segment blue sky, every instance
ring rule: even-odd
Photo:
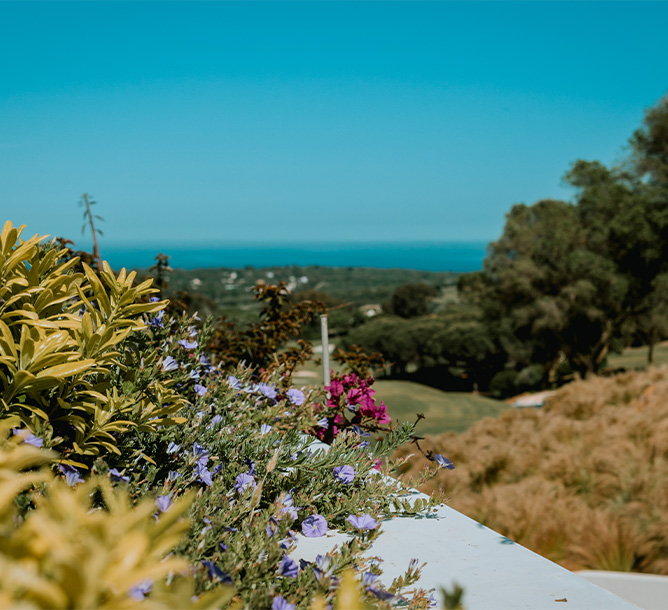
[[[560,180],[575,159],[621,160],[628,137],[641,123],[644,111],[668,90],[667,2],[407,2],[266,3],[168,2],[0,2],[0,205],[5,219],[28,224],[28,231],[71,237],[82,248],[80,196],[85,190],[97,199],[105,243],[193,244],[489,240],[498,237],[511,204],[573,195]]]

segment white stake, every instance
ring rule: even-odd
[[[328,318],[326,314],[320,315],[321,323],[321,333],[322,351],[323,375],[324,385],[329,385],[330,383],[329,347],[328,338]]]

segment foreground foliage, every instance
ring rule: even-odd
[[[432,604],[427,592],[409,590],[420,575],[416,560],[408,562],[405,576],[382,585],[380,563],[362,554],[380,532],[380,522],[398,511],[410,514],[429,510],[435,502],[411,502],[395,497],[401,486],[374,470],[413,432],[410,423],[390,428],[384,405],[375,403],[367,382],[351,376],[348,392],[359,392],[359,413],[342,426],[331,445],[318,447],[309,432],[328,428],[346,407],[345,401],[325,405],[324,393],[291,387],[292,358],[289,352],[276,353],[292,328],[271,301],[283,297],[281,286],[265,289],[268,300],[261,370],[225,360],[216,368],[204,350],[211,340],[211,323],[165,314],[166,302],[153,297],[150,282],[135,284],[133,274],[114,275],[104,262],[100,275],[59,248],[41,245],[38,236],[22,242],[19,230],[7,222],[2,233],[2,292],[0,303],[0,442],[0,563],[0,602],[11,607],[218,607],[290,609],[310,607],[315,595],[325,604],[333,603],[344,570],[354,571],[365,606],[386,608],[392,599],[417,609]],[[319,555],[313,564],[290,557],[300,536],[321,537],[331,528],[349,533],[348,543]],[[381,428],[388,434],[372,446],[363,427]],[[252,337],[241,333],[237,345],[252,346]],[[381,470],[388,474],[395,466],[387,461]]]

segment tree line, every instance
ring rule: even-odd
[[[646,112],[643,122],[630,139],[629,153],[620,164],[609,167],[597,161],[576,160],[564,178],[576,191],[573,202],[547,199],[529,205],[517,204],[509,210],[501,237],[490,245],[481,271],[461,275],[458,282],[459,301],[430,316],[424,306],[433,295],[425,286],[407,286],[395,293],[388,308],[394,315],[377,318],[350,332],[346,341],[380,353],[392,364],[392,374],[401,376],[413,371],[435,385],[487,389],[501,395],[521,389],[547,386],[574,375],[584,377],[600,372],[608,354],[633,344],[647,344],[650,363],[655,344],[668,335],[668,94]]]

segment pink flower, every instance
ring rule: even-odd
[[[344,389],[343,385],[339,379],[333,379],[329,386],[325,386],[325,389],[328,390],[332,397],[333,398],[337,398],[343,393]]]
[[[347,395],[347,399],[349,404],[354,405],[359,404],[363,400],[364,396],[362,390],[357,388],[353,388],[348,391]]]

